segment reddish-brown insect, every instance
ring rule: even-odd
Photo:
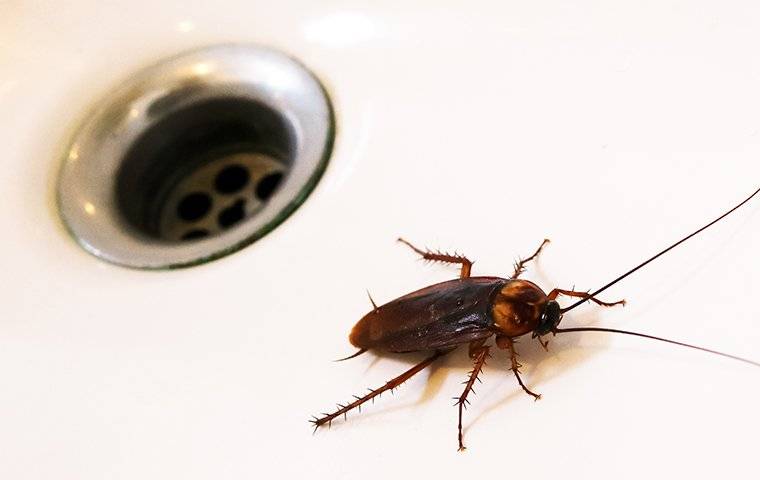
[[[564,313],[589,300],[606,307],[625,304],[624,300],[605,302],[598,299],[597,295],[659,257],[722,219],[747,202],[758,193],[760,188],[743,201],[716,219],[650,258],[592,293],[554,288],[547,294],[536,284],[519,278],[527,263],[537,257],[549,240],[545,240],[531,256],[516,263],[512,277],[470,277],[472,262],[463,256],[420,250],[405,240],[399,239],[428,261],[461,264],[460,278],[429,286],[399,298],[379,307],[370,299],[374,308],[353,327],[349,337],[350,342],[361,350],[346,359],[355,357],[369,350],[399,353],[426,351],[432,352],[429,357],[379,388],[345,405],[339,405],[336,411],[311,420],[317,429],[387,391],[392,390],[433,363],[437,359],[464,344],[468,345],[469,355],[474,364],[462,393],[457,399],[458,413],[458,443],[460,451],[464,449],[462,430],[462,414],[474,384],[482,370],[491,347],[485,343],[494,335],[496,347],[509,351],[511,359],[511,369],[522,389],[537,400],[541,397],[527,388],[521,379],[514,339],[529,333],[546,348],[547,343],[541,338],[548,334],[588,331],[619,333],[657,340],[709,352],[758,366],[760,363],[697,346],[640,333],[608,328],[583,327],[562,329],[558,327]],[[559,295],[581,298],[568,307],[562,309],[556,300]]]

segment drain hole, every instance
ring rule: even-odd
[[[198,220],[205,216],[211,210],[211,198],[205,193],[194,192],[184,197],[180,202],[177,209],[177,215],[183,220],[190,222]]]
[[[242,189],[250,181],[250,174],[245,168],[239,165],[230,165],[222,170],[217,176],[215,180],[215,187],[218,192],[226,194],[234,193]]]
[[[207,237],[210,233],[206,230],[200,229],[197,229],[186,232],[181,238],[183,240],[193,240]]]
[[[265,201],[270,198],[281,182],[283,178],[283,174],[279,172],[268,175],[261,179],[256,187],[256,195],[260,200]]]
[[[218,222],[221,227],[226,229],[237,223],[245,217],[245,201],[241,199],[237,201],[231,206],[221,211],[218,218]]]
[[[263,199],[269,198],[279,182],[290,170],[295,143],[292,132],[282,115],[259,103],[248,99],[230,97],[205,100],[169,113],[150,127],[127,153],[118,176],[117,197],[122,212],[127,221],[143,233],[155,238],[171,242],[197,238],[195,230],[188,232],[188,222],[193,222],[209,236],[213,236],[254,214],[261,202],[251,199],[252,205],[247,208],[243,200],[231,205],[224,197],[248,189],[252,178],[263,179],[257,183],[257,195]]]

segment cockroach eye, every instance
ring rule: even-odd
[[[541,336],[550,333],[559,324],[561,316],[560,307],[557,301],[551,300],[546,303],[546,304],[539,320],[539,324],[535,330],[535,335]]]

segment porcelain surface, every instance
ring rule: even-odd
[[[424,246],[464,252],[475,261],[474,274],[507,276],[516,257],[530,254],[545,236],[553,241],[524,277],[546,288],[594,289],[725,210],[760,186],[760,5],[750,1],[572,2],[324,2],[196,1],[71,2],[0,0],[1,215],[4,220],[0,339],[0,479],[323,478],[328,479],[468,478],[487,474],[512,478],[755,478],[760,417],[760,369],[663,344],[591,333],[552,338],[548,354],[527,337],[518,344],[527,385],[544,396],[537,403],[521,392],[501,351],[491,359],[465,419],[466,453],[456,451],[456,411],[450,399],[459,394],[471,364],[463,349],[342,423],[313,435],[307,419],[399,374],[422,355],[364,356],[337,365],[331,361],[353,352],[346,338],[352,325],[371,308],[365,289],[380,303],[457,274],[455,268],[424,264],[395,240],[399,235]],[[193,48],[235,42],[271,45],[302,61],[322,80],[336,108],[337,136],[328,170],[307,202],[277,229],[251,246],[217,261],[178,271],[134,271],[105,263],[84,252],[67,233],[55,210],[55,180],[69,140],[96,101],[131,74],[156,61]],[[643,331],[758,359],[760,339],[760,201],[756,202],[603,294],[604,299],[627,298],[628,306],[616,310],[584,305],[567,316],[562,325],[592,324]]]

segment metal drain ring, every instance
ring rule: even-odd
[[[137,268],[154,269],[183,267],[201,263],[239,250],[272,230],[300,205],[315,186],[327,164],[334,136],[334,120],[331,106],[322,85],[303,65],[281,53],[258,46],[228,45],[195,50],[163,61],[136,74],[110,95],[76,133],[60,171],[58,183],[58,203],[61,216],[75,239],[89,252],[112,263]],[[176,212],[184,194],[208,172],[208,176],[219,175],[219,169],[230,164],[243,164],[251,178],[246,192],[248,203],[231,195],[225,205],[212,205],[203,221],[190,219],[186,228],[169,223],[169,212]],[[254,198],[251,191],[266,173],[280,173],[281,183],[257,188],[267,190],[268,199]],[[199,146],[218,150],[233,149],[204,164],[188,157],[208,155]],[[197,140],[216,128],[215,142]],[[219,220],[225,208],[238,208],[224,220]],[[216,215],[218,227],[211,227],[209,215]]]

